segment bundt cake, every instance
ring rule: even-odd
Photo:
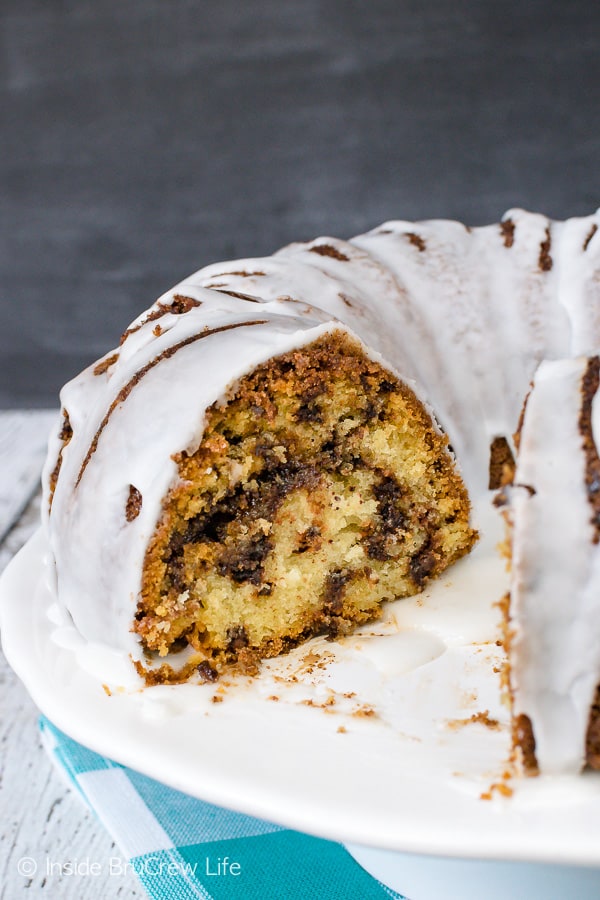
[[[59,595],[83,635],[127,650],[148,682],[182,681],[195,674],[212,681],[224,664],[235,663],[252,672],[259,658],[275,655],[316,633],[336,634],[378,615],[383,601],[414,593],[472,546],[476,534],[469,524],[469,499],[447,447],[447,439],[413,389],[345,327],[307,306],[287,299],[270,302],[189,286],[165,298],[126,331],[121,346],[63,389],[63,421],[48,472],[49,531],[56,563]]]
[[[128,653],[147,683],[216,678],[225,665],[253,672],[260,658],[275,655],[317,633],[336,635],[380,614],[381,604],[416,592],[474,546],[479,524],[469,505],[497,503],[509,524],[513,582],[505,610],[508,691],[513,705],[515,744],[526,771],[578,771],[585,762],[600,768],[600,715],[595,698],[600,676],[600,614],[595,597],[600,473],[594,430],[600,337],[600,215],[559,222],[514,209],[499,224],[471,229],[453,221],[391,222],[349,241],[325,238],[286,247],[270,257],[210,265],[166,293],[127,329],[119,346],[63,388],[61,420],[52,437],[45,472],[44,516],[59,599],[83,637]]]

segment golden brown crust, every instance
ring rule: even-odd
[[[582,248],[585,253],[589,246],[592,239],[598,230],[598,226],[594,223],[591,228],[585,240]]]
[[[515,462],[513,454],[509,444],[505,437],[495,437],[490,446],[489,477],[488,489],[497,490],[513,481],[515,469]]]
[[[530,383],[529,389],[523,401],[516,430],[513,436],[515,447],[518,453],[520,447],[520,443],[528,401],[533,387],[533,383]]]
[[[319,255],[333,258],[339,261],[349,261],[349,257],[334,246],[327,244],[318,244],[320,245],[315,245],[309,248],[310,251]]]
[[[61,429],[59,433],[59,439],[62,443],[60,448],[54,468],[49,477],[49,509],[51,509],[54,495],[62,463],[63,451],[72,438],[73,432],[67,410],[63,408],[62,412],[63,418]]]
[[[130,335],[136,332],[146,324],[161,318],[167,314],[181,315],[189,312],[192,308],[197,307],[202,305],[202,301],[196,299],[182,294],[174,294],[171,304],[158,303],[156,308],[150,311],[141,322],[127,329],[122,335],[120,341],[121,346],[127,340]],[[159,325],[157,326],[159,334],[161,330]]]
[[[240,292],[227,289],[223,287],[218,287],[214,285],[210,285],[210,289],[227,295],[237,299],[240,299],[254,303],[259,303],[262,301],[255,296]]]
[[[586,763],[591,769],[600,770],[600,685],[596,690],[594,700],[590,710],[586,739]]]
[[[75,486],[78,486],[87,466],[97,447],[99,440],[115,409],[123,403],[135,387],[148,372],[157,365],[172,356],[184,347],[203,339],[219,333],[237,328],[265,324],[265,320],[235,323],[211,329],[207,328],[201,332],[191,336],[165,349],[139,370],[135,374],[119,392],[109,407],[98,428],[84,459],[77,478]]]
[[[531,776],[538,774],[538,769],[535,751],[535,741],[532,725],[528,716],[523,714],[514,715],[514,693],[511,678],[510,660],[512,655],[511,648],[514,637],[514,632],[511,624],[510,607],[511,599],[510,594],[506,593],[498,604],[501,612],[502,645],[505,651],[505,662],[500,673],[501,687],[505,698],[511,710],[512,722],[512,741],[511,764],[522,771],[524,775]]]
[[[551,243],[551,236],[550,229],[548,226],[545,231],[545,237],[540,246],[540,250],[538,262],[539,268],[542,272],[547,272],[551,270],[553,266],[553,260],[550,253]]]
[[[587,495],[592,512],[590,521],[594,530],[593,542],[597,544],[600,540],[600,459],[594,438],[592,423],[592,404],[600,383],[600,359],[597,355],[588,360],[581,387],[582,399],[578,425],[582,440],[585,457],[585,480]]]

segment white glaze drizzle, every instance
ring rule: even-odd
[[[471,230],[453,221],[391,222],[348,242],[326,237],[284,248],[271,257],[210,265],[184,280],[135,320],[114,364],[97,376],[91,367],[63,388],[61,399],[73,429],[73,438],[64,449],[51,520],[45,522],[58,573],[59,597],[83,637],[140,657],[140,646],[129,630],[138,595],[143,554],[159,515],[162,500],[177,471],[171,455],[199,445],[205,408],[223,396],[235,381],[271,357],[303,345],[343,323],[405,380],[418,384],[417,394],[431,405],[449,436],[476,508],[486,501],[490,441],[501,434],[511,441],[524,397],[541,360],[593,353],[600,345],[600,214],[557,224],[539,215],[511,209],[503,219],[513,226],[492,225]],[[267,323],[224,331],[185,347],[152,367],[155,357],[200,331],[264,319]],[[145,366],[148,371],[109,416],[77,488],[78,475],[109,406]],[[193,297],[202,304],[186,313],[147,317],[172,303],[175,294]],[[134,522],[125,522],[124,511],[130,483],[142,493],[142,509]],[[61,446],[56,433],[51,439],[44,481],[47,485]],[[517,569],[541,551],[525,542],[517,551]],[[530,630],[528,606],[522,610],[519,628]],[[579,577],[572,562],[564,575],[576,585]],[[544,669],[546,662],[531,661],[532,670]],[[245,295],[253,300],[231,297],[226,291]]]
[[[590,708],[596,687],[600,682],[600,544],[594,543],[593,511],[588,499],[585,478],[586,461],[579,419],[582,406],[582,380],[588,365],[586,356],[573,359],[542,362],[537,372],[524,417],[514,486],[511,490],[514,537],[511,595],[511,627],[513,632],[511,663],[515,715],[527,714],[533,726],[538,766],[545,773],[578,772],[585,760],[585,742]],[[592,426],[595,437],[600,435],[600,409],[597,402],[592,403]]]

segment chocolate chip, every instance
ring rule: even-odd
[[[391,558],[387,548],[387,544],[388,536],[380,531],[376,530],[365,536],[362,543],[364,545],[367,556],[371,559],[383,562]]]
[[[197,672],[205,683],[212,683],[219,679],[218,673],[210,664],[207,660],[203,660],[197,667]]]
[[[227,631],[227,649],[232,652],[236,652],[249,646],[249,639],[245,628],[241,625],[240,625],[230,627]]]
[[[388,532],[394,532],[407,528],[407,518],[404,506],[404,491],[396,479],[390,476],[385,476],[380,483],[373,487],[373,492],[378,502],[378,513],[381,518],[384,529]]]
[[[323,423],[323,418],[320,406],[313,401],[305,403],[298,407],[294,417],[297,422],[308,422]]]
[[[351,578],[351,574],[349,570],[345,569],[336,569],[329,572],[326,579],[323,600],[323,609],[329,615],[338,615],[342,612],[343,606],[343,599],[344,588]]]
[[[434,569],[436,562],[435,556],[432,550],[430,541],[428,539],[421,549],[411,558],[409,566],[411,576],[418,587],[422,587],[425,581]]]
[[[66,443],[70,440],[73,434],[73,430],[70,422],[69,415],[65,409],[63,412],[63,420],[61,429],[59,433],[59,439]]]

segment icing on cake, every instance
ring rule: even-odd
[[[524,411],[514,483],[510,491],[513,544],[510,622],[510,657],[515,725],[524,747],[525,767],[553,773],[578,771],[586,761],[597,765],[598,748],[597,737],[587,731],[596,727],[589,715],[600,680],[600,466],[595,443],[600,434],[600,409],[597,398],[599,358],[579,357],[540,364]]]
[[[48,505],[54,492],[48,535],[59,575],[59,598],[84,636],[140,657],[139,640],[130,632],[146,547],[158,520],[163,499],[176,473],[175,454],[199,446],[205,410],[224,396],[230,386],[261,363],[339,330],[361,340],[365,353],[402,375],[448,434],[474,505],[489,494],[490,447],[501,440],[517,462],[514,487],[508,494],[513,527],[513,602],[510,609],[512,693],[516,716],[527,716],[535,739],[537,764],[545,771],[576,771],[584,761],[587,720],[599,674],[600,646],[589,623],[595,616],[596,532],[590,523],[590,478],[585,449],[595,435],[596,403],[592,403],[587,438],[581,433],[585,375],[600,343],[600,214],[557,223],[539,215],[511,209],[499,224],[471,229],[452,221],[389,222],[348,242],[326,237],[284,248],[270,257],[210,265],[184,280],[129,326],[122,345],[65,387],[61,395],[64,417],[51,442],[45,477]],[[513,438],[524,399],[534,383],[523,421],[519,454]],[[582,612],[575,623],[563,614],[567,605]],[[551,602],[542,602],[554,584]]]

